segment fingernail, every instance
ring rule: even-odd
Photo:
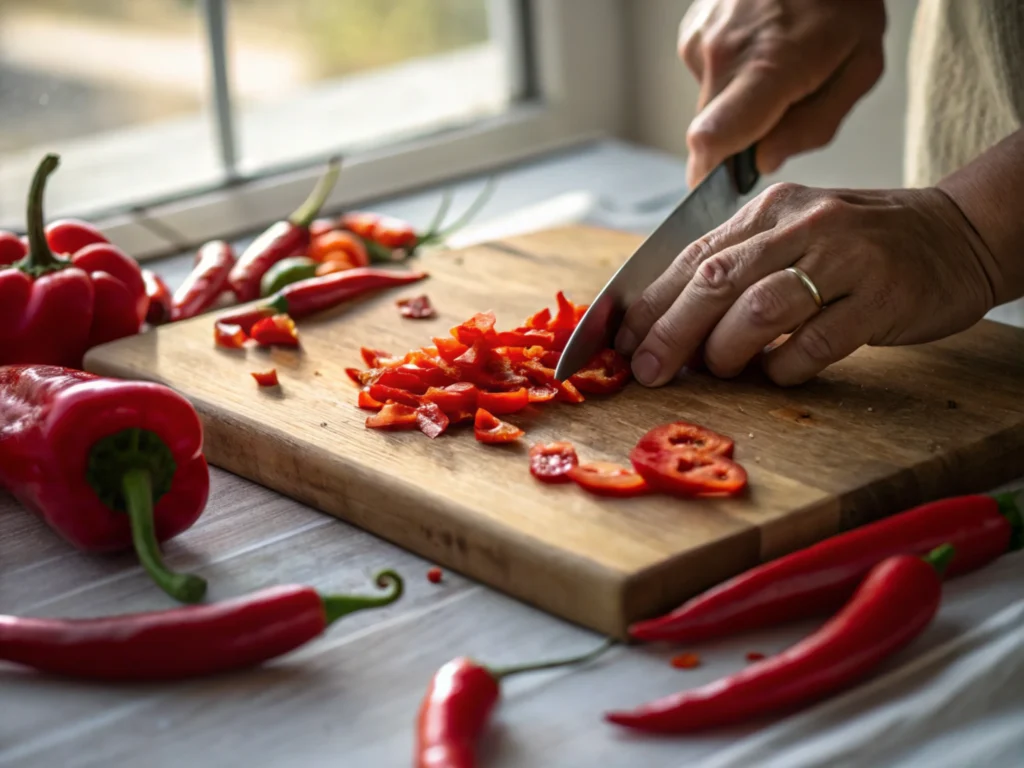
[[[637,346],[637,340],[635,335],[630,329],[623,327],[616,336],[615,347],[618,352],[625,356],[630,356],[635,350]]]
[[[633,360],[632,367],[634,375],[641,384],[649,386],[656,380],[660,372],[660,364],[657,358],[651,352],[643,352]]]

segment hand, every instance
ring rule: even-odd
[[[757,166],[762,175],[773,172],[791,155],[828,145],[846,115],[880,78],[884,67],[883,38],[887,23],[884,0],[694,0],[680,24],[678,47],[680,56],[701,84],[697,115],[686,134],[689,151],[688,181],[691,188],[723,160],[757,142]]]
[[[737,375],[759,354],[768,376],[779,385],[798,385],[865,344],[880,346],[911,344],[934,340],[970,327],[995,305],[991,255],[955,203],[939,189],[865,191],[816,189],[777,183],[755,198],[726,223],[686,248],[628,310],[616,340],[617,350],[632,358],[633,373],[641,384],[660,387],[703,350],[703,360],[712,373],[724,378]],[[821,310],[798,276],[784,270],[792,265],[804,271],[815,285],[825,306]],[[788,339],[766,352],[766,346],[792,331]]]

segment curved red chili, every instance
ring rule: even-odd
[[[997,496],[969,495],[934,501],[832,537],[749,570],[688,601],[666,615],[632,624],[628,632],[634,639],[648,641],[695,642],[831,613],[847,600],[870,569],[885,558],[901,554],[923,554],[948,541],[957,552],[944,574],[949,578],[980,568],[1008,551],[1021,547],[1024,530],[1019,509],[1013,504],[1014,494]]]
[[[416,733],[415,768],[471,768],[476,765],[475,751],[477,743],[495,705],[499,699],[501,681],[516,674],[584,663],[595,658],[617,643],[610,639],[597,648],[583,655],[551,661],[500,669],[488,668],[466,657],[455,658],[441,667],[432,678],[418,712]]]
[[[760,715],[783,713],[805,705],[855,684],[887,658],[904,647],[930,624],[940,605],[942,590],[941,572],[954,553],[952,546],[943,545],[924,557],[897,554],[875,565],[847,604],[821,628],[781,654],[753,664],[732,675],[692,690],[670,695],[628,711],[609,712],[604,716],[607,721],[636,730],[664,733],[687,733],[735,724]]]
[[[159,274],[144,268],[142,272],[146,287],[146,291],[149,303],[145,320],[151,325],[160,325],[170,320],[172,314],[171,295],[167,284]]]
[[[400,575],[386,569],[375,577],[379,587],[391,586],[390,593],[379,597],[319,594],[313,587],[294,585],[270,587],[248,595],[215,603],[159,611],[86,619],[59,619],[0,616],[0,659],[52,674],[102,681],[149,681],[178,680],[251,667],[285,654],[321,635],[333,622],[353,612],[395,603],[404,590]]]
[[[206,243],[198,250],[192,270],[174,294],[172,301],[172,320],[179,321],[196,316],[209,309],[227,288],[228,276],[236,261],[232,246],[224,240],[215,240]]]

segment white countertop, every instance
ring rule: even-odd
[[[426,582],[429,563],[333,518],[215,468],[209,509],[194,527],[165,547],[171,566],[201,570],[215,599],[275,583],[300,582],[339,592],[370,592],[370,574],[383,567],[396,567],[407,579],[407,595],[393,606],[344,618],[319,640],[265,668],[217,678],[159,686],[100,686],[62,681],[0,666],[0,766],[368,766],[374,768],[410,765],[415,712],[433,671],[455,655],[470,654],[489,664],[514,663],[586,651],[601,638],[449,572],[440,586]],[[694,647],[705,663],[695,670],[673,670],[667,661],[678,648],[618,647],[590,665],[509,679],[481,749],[481,766],[617,767],[864,766],[1024,766],[1024,552],[947,584],[942,610],[929,629],[864,685],[795,716],[700,737],[654,738],[631,735],[601,721],[601,713],[702,683],[743,666],[746,651],[775,652],[814,627],[802,624]],[[621,211],[650,198],[677,199],[684,192],[683,165],[674,159],[610,141],[547,159],[504,176],[480,223],[546,200],[552,203],[519,221],[544,226],[580,218],[642,232],[657,224],[666,207],[641,216]],[[172,605],[149,581],[130,555],[106,558],[78,554],[7,496],[0,495],[0,605],[5,613],[82,616],[159,608]],[[419,221],[429,220],[438,196],[431,193],[378,208]],[[157,266],[176,283],[188,268],[190,254]],[[1010,306],[993,315],[1020,323],[1020,310]],[[594,206],[601,199],[621,213]]]

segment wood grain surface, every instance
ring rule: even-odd
[[[696,372],[654,391],[632,383],[614,398],[592,398],[580,406],[558,404],[508,418],[528,431],[520,446],[482,446],[463,427],[432,441],[419,433],[386,433],[366,429],[345,367],[360,366],[360,345],[398,352],[423,345],[479,310],[493,309],[500,327],[513,327],[564,289],[574,301],[588,302],[640,240],[634,234],[572,226],[475,246],[462,251],[434,251],[419,259],[430,280],[376,294],[300,323],[301,350],[224,351],[213,346],[211,317],[206,316],[96,348],[85,362],[96,373],[164,382],[192,399],[204,420],[210,463],[279,491],[542,609],[606,634],[622,636],[628,622],[657,612],[763,559],[793,550],[835,532],[944,494],[986,489],[1019,476],[1024,456],[1024,403],[1018,394],[1024,371],[1024,330],[984,322],[964,334],[934,344],[892,349],[864,348],[803,388],[776,388],[755,370],[727,382]],[[528,472],[526,450],[535,440],[573,440],[583,460],[625,461],[629,449],[648,428],[678,418],[693,420],[736,438],[736,456],[750,472],[750,494],[734,500],[684,500],[661,496],[620,501],[593,497],[572,485],[553,487],[535,482]],[[398,315],[395,299],[427,292],[440,313],[436,319],[412,321]],[[276,365],[283,386],[261,391],[248,373]]]

